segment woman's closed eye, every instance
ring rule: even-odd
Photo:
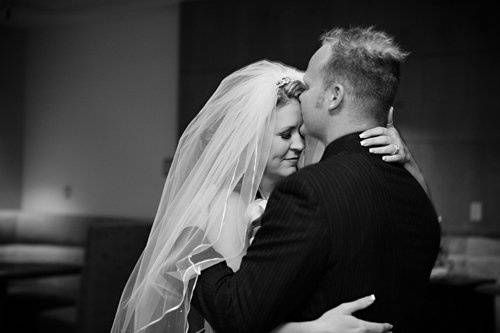
[[[292,131],[290,128],[289,130],[282,132],[278,135],[282,136],[280,137],[286,140],[290,139],[292,135]]]

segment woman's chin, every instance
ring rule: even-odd
[[[298,166],[293,166],[286,168],[281,174],[281,176],[284,178],[289,176],[296,172],[298,170],[297,167]]]

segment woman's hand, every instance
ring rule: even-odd
[[[357,311],[365,308],[371,305],[375,301],[375,297],[373,295],[365,297],[352,302],[342,304],[337,307],[326,312],[318,319],[315,322],[319,330],[316,332],[345,333],[355,332],[372,333],[377,333],[390,332],[393,326],[386,323],[375,323],[361,320],[356,318],[352,314]]]
[[[411,154],[407,146],[396,129],[393,124],[393,106],[389,110],[387,127],[378,127],[370,129],[360,134],[360,138],[362,138],[361,145],[366,146],[381,146],[379,147],[374,147],[369,149],[370,153],[377,154],[383,154],[382,159],[387,162],[397,162],[403,164],[405,169],[416,179],[424,190],[431,201],[432,201],[429,189],[421,171]]]
[[[362,138],[361,145],[368,147],[377,146],[369,149],[370,153],[383,155],[382,159],[387,162],[398,162],[403,164],[409,162],[411,159],[411,155],[406,145],[402,139],[399,133],[393,124],[393,107],[390,108],[387,127],[377,127],[367,130],[360,134],[360,138]]]
[[[296,333],[300,332],[305,333],[383,333],[390,332],[393,326],[386,323],[377,323],[360,320],[353,316],[353,312],[363,309],[373,304],[375,297],[373,295],[351,302],[342,304],[326,312],[319,318],[313,321],[308,322],[288,323],[281,326],[272,331],[272,333]]]

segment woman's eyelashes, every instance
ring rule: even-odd
[[[289,129],[285,131],[280,133],[281,138],[287,140],[289,140],[291,138],[292,134],[292,129]]]

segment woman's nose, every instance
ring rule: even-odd
[[[301,135],[297,133],[297,134],[293,136],[293,139],[290,149],[294,150],[300,153],[301,152],[303,151],[304,147],[304,140],[301,136]]]

